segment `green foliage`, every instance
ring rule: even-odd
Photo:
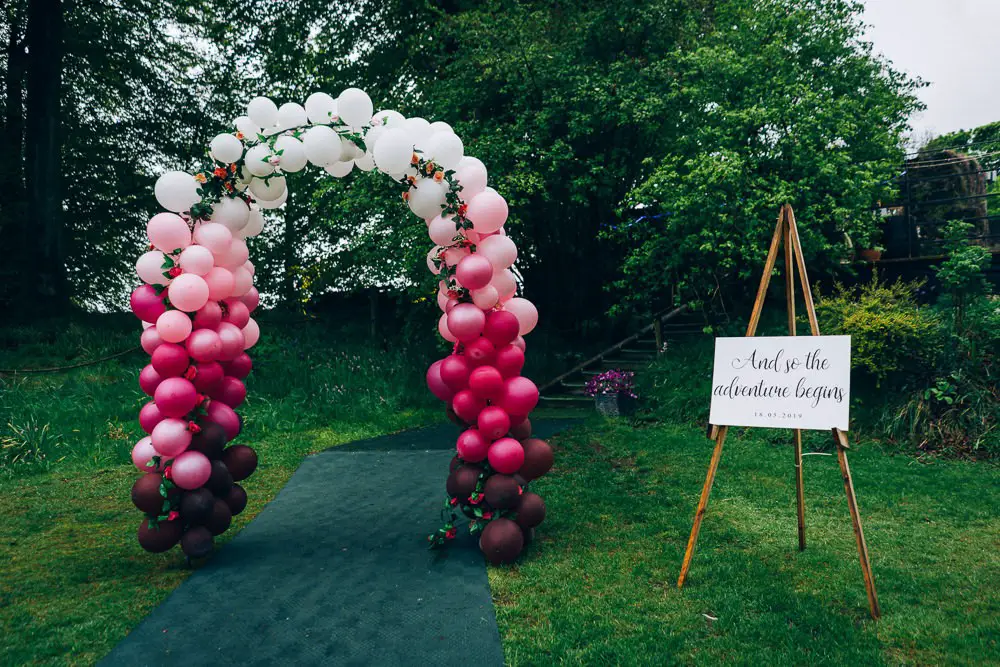
[[[945,244],[944,250],[949,256],[936,268],[936,276],[946,294],[950,297],[954,312],[957,328],[962,329],[964,309],[969,300],[986,293],[988,287],[985,272],[989,267],[992,257],[989,248],[970,243],[969,237],[974,225],[967,222],[957,221],[950,221],[943,229]]]
[[[31,416],[21,423],[12,419],[6,426],[6,433],[0,435],[0,471],[13,471],[21,467],[31,468],[45,465],[62,445],[61,437],[52,433],[48,423],[40,424],[35,417]]]

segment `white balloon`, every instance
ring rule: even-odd
[[[442,132],[432,136],[428,143],[427,149],[429,157],[439,164],[447,170],[455,169],[459,164],[463,157],[464,153],[464,147],[460,138],[453,133],[446,133]]]
[[[382,126],[388,128],[392,128],[401,127],[406,118],[397,111],[391,110],[380,110],[373,115],[371,124],[374,126]]]
[[[408,133],[403,128],[393,128],[385,131],[381,136],[373,151],[373,159],[381,172],[392,175],[403,173],[410,166],[413,153],[413,143]]]
[[[455,178],[463,188],[460,194],[463,201],[468,202],[476,195],[485,190],[487,181],[487,171],[483,163],[475,157],[465,156],[459,161],[456,171]]]
[[[403,123],[402,128],[409,136],[416,150],[422,152],[426,152],[427,143],[431,137],[432,133],[430,128],[430,124],[426,119],[417,117],[407,118]]]
[[[201,198],[197,191],[200,187],[193,175],[180,171],[172,171],[159,176],[154,188],[155,196],[160,205],[168,211],[177,212],[187,211],[193,205],[199,202]]]
[[[254,179],[250,185],[250,189],[256,198],[261,201],[272,202],[280,197],[286,190],[286,181],[284,176],[272,176],[266,180],[262,179]]]
[[[441,213],[441,207],[445,203],[447,190],[445,184],[428,178],[418,179],[418,182],[409,189],[408,205],[413,213],[424,219],[433,218]]]
[[[349,160],[345,162],[336,162],[326,165],[324,168],[328,173],[336,177],[344,177],[352,171],[355,162]]]
[[[243,144],[238,138],[231,134],[219,134],[210,142],[210,152],[215,159],[219,161],[227,164],[235,162],[241,158],[243,154]]]
[[[271,155],[270,147],[266,144],[257,144],[248,149],[245,158],[245,162],[246,170],[252,175],[258,177],[266,176],[270,174],[274,171],[274,167],[270,164],[269,159]]]
[[[361,126],[369,122],[373,114],[374,109],[370,97],[363,91],[357,88],[348,88],[341,93],[337,101],[338,111],[341,120],[351,126]]]
[[[326,93],[322,92],[312,93],[306,100],[304,108],[310,123],[315,124],[330,124],[332,116],[337,114],[338,107],[336,100]]]
[[[283,130],[287,130],[301,126],[306,125],[308,121],[306,110],[300,104],[288,102],[284,104],[278,109],[277,118],[278,127]]]
[[[247,115],[252,122],[259,127],[264,128],[269,128],[277,123],[278,115],[278,109],[274,102],[267,97],[259,96],[250,101],[247,107]]]
[[[239,231],[247,224],[250,212],[248,206],[240,197],[224,197],[218,202],[213,204],[211,221],[220,223],[225,226],[233,232]]]
[[[254,123],[248,116],[241,116],[235,119],[234,124],[235,127],[238,132],[244,135],[244,138],[251,139],[255,139],[262,129]]]
[[[442,121],[436,121],[430,124],[431,133],[435,134],[443,132],[448,133],[454,133],[454,131],[450,125]]]
[[[254,237],[262,232],[264,224],[264,219],[257,205],[252,205],[251,208],[247,224],[242,231],[245,237]],[[286,191],[286,199],[287,197],[287,189]]]
[[[371,154],[366,154],[361,157],[356,159],[354,163],[361,171],[368,172],[372,171],[375,167],[375,163]]]
[[[308,160],[315,165],[322,166],[341,160],[342,155],[342,148],[340,136],[329,127],[320,125],[312,127],[303,134],[302,140]]]
[[[282,206],[287,201],[288,195],[287,187],[278,198],[272,201],[268,201],[262,200],[257,203],[261,209],[276,209]]]
[[[280,166],[283,171],[291,173],[297,172],[304,168],[307,162],[307,156],[302,142],[291,136],[285,135],[277,139],[275,143],[275,153],[279,155],[280,161]]]
[[[365,153],[361,150],[359,146],[349,139],[341,136],[342,150],[342,160],[353,160],[362,157]]]

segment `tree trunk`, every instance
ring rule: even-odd
[[[291,196],[285,205],[285,211],[284,230],[282,242],[282,248],[284,271],[282,278],[282,288],[281,293],[286,307],[291,309],[296,307],[297,297],[295,284],[296,250],[296,234],[295,221],[296,211]]]
[[[24,14],[21,8],[10,7],[5,13],[8,32],[8,39],[5,49],[7,64],[4,83],[5,95],[4,123],[0,137],[0,203],[0,244],[8,258],[6,264],[0,271],[0,278],[3,282],[0,292],[0,304],[9,305],[20,282],[19,261],[23,261],[26,236],[24,220],[26,208],[24,185],[24,120],[23,97],[24,69],[26,56],[23,29]]]
[[[26,36],[28,46],[25,151],[28,212],[23,222],[28,243],[26,270],[22,273],[27,291],[31,297],[27,305],[52,311],[65,309],[70,303],[64,252],[61,176],[61,154],[62,142],[60,116],[62,58],[64,49],[63,34],[63,9],[60,0],[29,0]]]

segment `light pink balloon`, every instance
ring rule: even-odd
[[[442,312],[447,312],[448,308],[448,302],[452,300],[444,293],[438,290],[437,297],[437,301],[439,308]]]
[[[182,274],[174,279],[168,289],[168,295],[170,302],[175,308],[187,312],[195,312],[204,306],[209,298],[209,287],[204,279],[200,276],[192,274]]]
[[[218,301],[210,300],[194,314],[194,329],[215,329],[222,321],[223,316],[222,309]]]
[[[163,253],[157,250],[147,252],[140,256],[136,263],[136,271],[140,279],[149,284],[156,284],[165,285],[172,281],[170,277],[163,274],[167,270],[163,268],[165,257]]]
[[[459,340],[449,331],[447,324],[447,314],[442,314],[438,322],[438,330],[440,334],[446,341],[454,343]]]
[[[481,240],[477,247],[476,252],[489,260],[497,270],[506,269],[513,265],[517,257],[517,248],[513,241],[504,235],[496,234]]]
[[[195,329],[187,339],[186,348],[189,355],[198,362],[207,362],[216,361],[220,356],[222,352],[222,343],[218,334],[210,329],[204,328],[202,329]]]
[[[440,246],[435,246],[428,252],[426,260],[428,268],[432,274],[437,275],[441,274],[441,269],[435,263],[435,261],[438,257],[442,249]]]
[[[147,235],[151,243],[162,251],[169,253],[186,248],[191,242],[191,232],[183,218],[173,213],[159,213],[149,220],[147,224]]]
[[[513,314],[517,317],[520,327],[519,335],[523,336],[531,332],[537,324],[538,320],[538,313],[536,308],[533,303],[526,299],[519,297],[515,297],[504,303],[504,309]]]
[[[453,217],[443,217],[439,214],[429,222],[428,229],[428,233],[432,242],[438,245],[445,246],[452,243],[457,233],[457,226]]]
[[[524,338],[519,335],[512,343],[512,345],[517,346],[523,353],[526,349],[526,342]]]
[[[480,289],[471,291],[473,302],[476,306],[483,310],[489,310],[496,306],[499,300],[499,295],[496,289],[492,284],[489,284]]]
[[[228,228],[221,224],[217,223],[203,223],[194,231],[194,238],[195,242],[209,249],[216,256],[221,254],[227,251],[232,240],[232,233]]]
[[[447,329],[459,340],[465,342],[475,339],[481,334],[485,323],[485,316],[482,310],[470,303],[460,303],[449,311],[446,315],[446,321]]]
[[[255,265],[248,259],[243,265],[247,270],[251,276],[255,276]]]
[[[508,214],[508,207],[506,201],[498,194],[489,190],[485,190],[474,197],[469,201],[466,216],[472,223],[475,230],[481,234],[494,232],[500,229],[506,221]]]
[[[166,418],[155,426],[151,435],[152,446],[160,456],[171,458],[176,456],[187,449],[191,442],[192,434],[188,429],[188,422],[175,418]]]
[[[462,237],[474,244],[478,244],[482,238],[479,233],[472,229],[462,229],[461,232]]]
[[[185,451],[176,457],[171,466],[171,480],[179,487],[186,490],[192,490],[202,486],[210,479],[212,468],[210,460],[202,453],[197,451]]]
[[[517,284],[514,275],[508,268],[502,271],[495,271],[491,284],[496,288],[501,300],[512,297],[516,292]]]
[[[253,278],[247,270],[241,265],[231,271],[234,283],[230,296],[236,297],[240,297],[247,293],[253,286]]]
[[[214,257],[211,251],[206,247],[199,245],[189,245],[180,255],[178,260],[179,264],[185,273],[203,276],[209,272],[214,265]]]
[[[217,332],[221,340],[222,346],[222,350],[219,359],[223,361],[230,361],[236,358],[244,351],[245,345],[245,338],[242,330],[231,323],[227,322],[223,322],[217,327]]]
[[[209,289],[209,298],[214,301],[220,301],[231,296],[234,285],[234,276],[229,270],[216,266],[209,271],[204,277]]]
[[[157,453],[152,444],[151,437],[147,436],[138,441],[133,448],[131,455],[133,463],[141,472],[160,472],[164,469],[163,461],[159,467],[146,466],[147,464]]]
[[[146,353],[152,355],[155,349],[164,342],[154,326],[144,330],[141,335],[140,342],[143,349]]]
[[[467,247],[462,246],[462,247],[447,248],[443,254],[444,262],[449,266],[455,266],[465,257],[471,254],[471,250]]]
[[[468,201],[483,191],[487,184],[488,175],[485,167],[481,161],[476,158],[469,156],[465,156],[459,163],[454,176],[462,187],[461,195],[464,201]]]
[[[218,263],[222,266],[231,270],[241,267],[248,259],[249,255],[249,251],[245,241],[239,238],[234,238],[231,242],[227,250],[220,255]]]
[[[493,264],[485,257],[477,253],[463,257],[459,262],[456,269],[456,277],[461,284],[466,288],[470,290],[474,290],[482,288],[488,285],[493,277],[494,269]]]
[[[231,440],[237,437],[240,431],[240,421],[235,411],[223,402],[218,400],[211,400],[206,409],[206,418],[210,421],[217,423],[224,428],[226,432],[227,440]]]
[[[260,334],[259,326],[253,318],[249,318],[246,326],[242,330],[245,340],[244,345],[244,349],[249,349],[255,345],[258,342]]]
[[[164,313],[157,319],[156,326],[157,332],[163,341],[173,343],[179,343],[185,340],[192,330],[192,322],[189,316],[183,312],[178,310],[169,310]]]

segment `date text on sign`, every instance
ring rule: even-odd
[[[711,423],[717,425],[824,430],[836,428],[847,432],[849,423],[850,383],[850,336],[788,336],[782,337],[716,338],[710,418]]]

